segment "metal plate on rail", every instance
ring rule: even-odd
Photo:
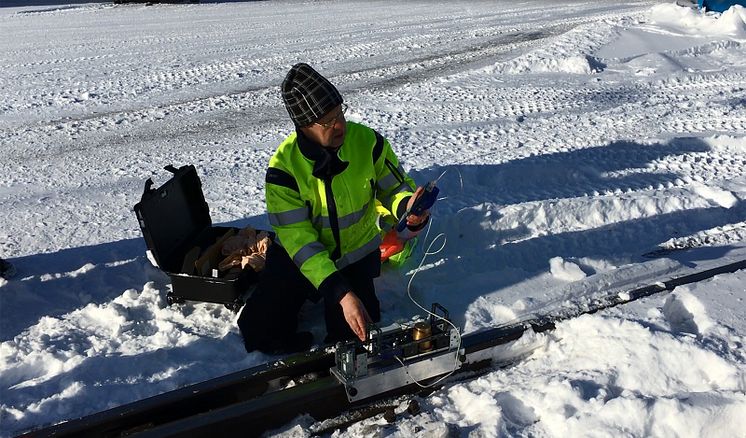
[[[430,355],[418,361],[407,362],[403,366],[397,363],[380,370],[369,369],[370,375],[349,379],[344,376],[333,367],[329,370],[345,387],[348,399],[351,403],[366,399],[388,391],[406,386],[448,373],[460,368],[461,362],[456,358],[457,350],[446,350],[442,354]]]

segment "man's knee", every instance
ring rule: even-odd
[[[264,351],[273,348],[277,341],[292,336],[297,328],[297,316],[305,300],[306,291],[299,285],[281,281],[275,282],[264,279],[253,294],[247,301],[238,320],[239,329],[244,339],[245,346],[248,352],[258,349]]]

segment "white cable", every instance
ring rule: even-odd
[[[460,183],[461,193],[464,189],[463,181],[463,177],[460,171],[456,167],[455,169],[458,174]],[[432,225],[432,215],[431,220],[426,231],[425,237],[423,238],[423,242],[426,242]],[[447,169],[442,172],[432,183],[438,183],[442,177],[451,169]],[[449,198],[447,196],[437,198],[437,201],[441,201]],[[441,248],[438,252],[440,252]],[[445,247],[445,242],[444,245]]]
[[[455,351],[454,366],[452,370],[447,374],[429,384],[424,385],[418,381],[409,373],[407,365],[398,357],[394,356],[399,363],[404,367],[406,373],[416,385],[422,388],[429,388],[443,381],[454,373],[459,367],[459,355],[461,348],[462,340],[462,336],[459,329],[449,320],[426,309],[415,300],[411,293],[411,286],[415,277],[421,270],[428,255],[435,255],[441,252],[445,248],[447,241],[446,233],[438,233],[428,245],[419,264],[411,276],[407,286],[407,294],[410,300],[419,308],[428,314],[449,324],[456,332],[458,338],[457,347]],[[438,251],[430,252],[432,247],[441,236],[444,240]],[[431,216],[425,236],[423,239],[423,247],[429,235],[433,220]],[[461,190],[463,193],[463,177],[458,169],[455,169],[459,175]],[[434,181],[436,183],[444,176],[449,169],[445,169]],[[445,199],[448,197],[438,198]]]
[[[423,243],[423,248],[429,234],[432,226],[432,220],[433,222],[432,215],[431,214],[430,218],[425,235],[422,241]],[[425,252],[423,256],[423,260],[421,261],[420,266],[421,266],[423,261],[426,256],[427,258],[427,250],[425,250]],[[412,275],[412,278],[417,272],[416,270]],[[433,240],[430,245],[436,240],[434,239]],[[438,250],[439,253],[442,249],[442,248]],[[409,283],[411,284],[411,277]],[[445,241],[443,246],[444,247],[445,245]],[[416,302],[415,304],[419,306]],[[408,288],[409,290],[409,286],[408,284]]]
[[[447,240],[445,233],[440,233],[429,243],[418,266],[412,274],[407,285],[407,294],[410,300],[419,308],[429,315],[444,321],[451,326],[455,330],[458,337],[457,347],[455,351],[454,366],[450,372],[435,381],[425,385],[416,380],[408,371],[408,367],[399,357],[395,356],[396,360],[404,367],[406,373],[412,380],[415,384],[422,388],[429,388],[441,382],[452,375],[459,367],[459,354],[461,347],[462,337],[458,328],[449,320],[426,309],[415,300],[411,293],[411,286],[416,275],[422,268],[426,259],[430,255],[435,255],[441,252],[445,247]],[[431,252],[431,249],[437,240],[442,237],[444,242],[438,250]],[[428,235],[432,224],[432,216],[426,235]]]

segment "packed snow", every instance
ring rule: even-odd
[[[169,278],[150,262],[133,209],[148,177],[164,183],[167,164],[197,166],[214,223],[268,229],[263,198],[264,171],[274,148],[293,129],[279,97],[279,84],[292,63],[307,61],[337,84],[351,108],[347,117],[383,132],[418,183],[438,179],[442,197],[434,207],[432,226],[406,266],[386,268],[377,283],[385,323],[409,319],[418,312],[405,290],[430,241],[446,247],[427,258],[413,281],[412,296],[422,303],[441,302],[466,334],[548,312],[587,307],[593,298],[746,258],[746,8],[735,6],[723,14],[704,13],[688,5],[643,1],[398,2],[384,1],[325,1],[207,2],[183,5],[119,5],[96,3],[0,7],[0,253],[17,267],[16,277],[0,281],[0,436],[10,436],[107,409],[276,359],[244,350],[234,313],[220,305],[190,302],[168,307]],[[380,416],[359,422],[336,436],[615,436],[746,437],[746,273],[737,271],[559,324],[554,332],[528,335],[501,351],[494,369],[471,380],[452,380],[420,402],[422,412],[389,424]],[[307,303],[300,324],[323,340],[323,306]],[[272,434],[307,437],[317,425],[303,415]]]

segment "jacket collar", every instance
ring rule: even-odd
[[[315,162],[312,173],[314,177],[321,179],[328,179],[343,172],[348,167],[349,163],[340,159],[338,153],[339,149],[333,150],[323,147],[314,141],[304,135],[300,129],[296,129],[297,135],[297,140],[301,153],[309,160]]]

